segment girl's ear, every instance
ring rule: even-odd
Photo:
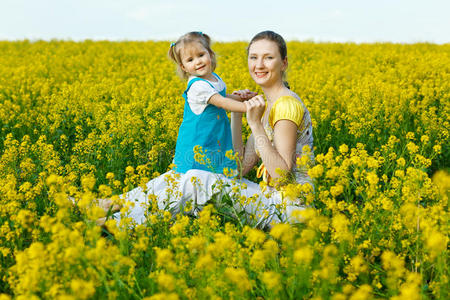
[[[183,64],[181,62],[179,65],[181,69],[185,72],[186,72],[186,70]]]

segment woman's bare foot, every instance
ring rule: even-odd
[[[117,204],[113,204],[113,200],[106,198],[100,198],[93,201],[106,212],[104,213],[114,213],[120,211],[121,207],[121,205]],[[107,217],[103,217],[96,220],[96,225],[104,227],[107,219]],[[68,196],[69,200],[72,202],[74,206],[77,204],[76,198]]]
[[[121,207],[119,204],[113,204],[113,202],[111,199],[105,198],[101,198],[94,200],[94,203],[98,203],[96,204],[103,209],[106,213],[110,212],[114,213],[120,211]],[[70,197],[70,195],[68,198],[73,204],[75,206],[77,205],[77,201],[74,197]]]
[[[104,218],[100,218],[96,220],[96,224],[99,226],[100,226],[104,227],[105,225],[105,223],[107,219],[106,217],[102,217]]]
[[[99,207],[103,208],[106,213],[110,212],[114,213],[120,211],[121,207],[119,204],[113,204],[113,202],[111,199],[105,198],[107,199],[97,199],[98,205]]]

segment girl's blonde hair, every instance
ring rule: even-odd
[[[216,61],[216,57],[210,46],[211,40],[208,35],[201,32],[189,32],[179,38],[176,42],[171,44],[168,54],[169,58],[176,63],[177,67],[177,74],[183,79],[188,79],[189,74],[182,69],[181,66],[182,65],[180,52],[183,48],[192,43],[197,42],[201,44],[209,53],[211,58],[211,68],[213,72],[217,65]]]

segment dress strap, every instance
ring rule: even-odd
[[[188,82],[188,84],[186,90],[185,89],[184,93],[187,93],[190,88],[192,85],[194,83],[198,81],[203,81],[207,83],[214,89],[214,87],[209,81],[202,78],[196,77],[192,79]]]
[[[213,72],[212,73],[218,80],[223,81],[220,76]]]

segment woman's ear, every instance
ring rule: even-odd
[[[283,59],[282,66],[282,71],[285,71],[287,69],[288,65],[288,60],[287,56]]]

